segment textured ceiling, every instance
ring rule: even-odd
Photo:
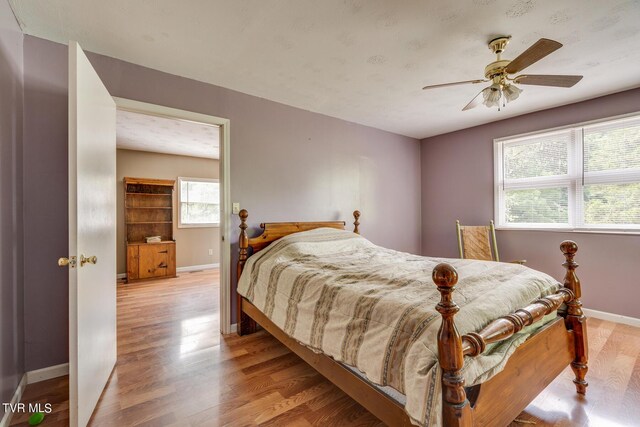
[[[640,0],[457,0],[447,1],[339,0],[221,1],[201,0],[181,1],[169,0],[10,0],[25,33],[63,43],[74,38],[87,50],[328,115],[414,137],[425,137],[640,86]],[[585,78],[572,89],[525,86],[522,97],[499,112],[483,106],[463,113],[460,109],[481,90],[478,84],[422,92],[423,85],[452,81],[482,78],[484,66],[495,58],[485,45],[493,36],[505,34],[513,37],[504,57],[513,58],[542,36],[564,43],[564,47],[527,69],[528,73],[584,74]]]
[[[178,155],[219,159],[219,126],[207,125],[119,110],[117,112],[116,144],[118,148]]]

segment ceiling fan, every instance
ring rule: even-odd
[[[571,88],[584,77],[580,75],[533,75],[521,74],[511,78],[511,75],[519,73],[526,68],[560,48],[562,44],[553,40],[542,38],[535,43],[513,60],[502,59],[501,56],[510,40],[511,36],[502,36],[489,41],[488,46],[497,56],[497,60],[485,66],[485,79],[472,80],[425,86],[423,89],[431,89],[464,84],[475,84],[487,82],[491,82],[491,85],[485,88],[468,103],[462,110],[465,111],[475,107],[481,103],[488,107],[500,107],[500,103],[504,107],[506,102],[514,101],[523,90],[514,85],[516,84],[561,87]]]

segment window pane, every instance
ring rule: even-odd
[[[218,203],[219,197],[219,184],[212,182],[182,181],[183,195],[182,201],[189,202]],[[186,192],[184,191],[186,186]]]
[[[183,200],[187,200],[188,198],[189,181],[181,180],[180,183],[180,193],[181,197]]]
[[[187,179],[181,179],[180,190],[180,218],[182,224],[217,224],[220,220],[219,191],[219,182],[197,181],[191,181]]]
[[[517,190],[509,190],[505,191],[505,215],[506,223],[516,224],[521,223],[560,224],[568,224],[568,189],[566,188],[552,188]]]
[[[584,158],[585,172],[592,172],[621,169],[640,169],[640,123],[620,123],[600,126],[596,128],[584,129]]]
[[[505,144],[504,149],[504,179],[515,179],[545,176],[564,175],[568,173],[568,149],[569,133],[564,133],[537,139],[527,143]]]
[[[584,186],[584,195],[585,223],[593,225],[601,224],[604,225],[627,225],[631,224],[640,225],[640,183],[630,183],[628,184],[610,184],[588,185]]]
[[[197,203],[181,203],[181,218],[183,224],[198,224],[219,223],[220,215],[219,204]]]

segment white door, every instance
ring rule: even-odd
[[[77,42],[69,42],[69,255],[77,256],[75,268],[69,268],[69,311],[70,425],[83,427],[87,424],[116,362],[116,153],[116,110],[115,103]],[[83,257],[88,258],[90,262],[83,262]]]

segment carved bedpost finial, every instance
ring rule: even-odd
[[[575,360],[570,364],[575,375],[574,383],[579,394],[585,394],[588,383],[584,380],[588,369],[588,351],[587,328],[586,319],[582,310],[582,304],[580,300],[581,294],[581,284],[575,272],[578,265],[574,260],[575,255],[578,250],[578,245],[572,241],[568,240],[561,243],[560,248],[565,257],[565,261],[563,265],[566,269],[566,273],[564,279],[564,286],[572,291],[574,295],[573,299],[566,303],[567,308],[565,318],[565,324],[567,328],[573,331],[575,350]]]
[[[450,351],[451,349],[455,350],[456,344],[460,343],[460,354],[461,352],[461,338],[458,332],[453,319],[459,308],[452,298],[452,294],[458,279],[457,271],[450,264],[444,263],[440,263],[433,269],[432,278],[437,287],[441,295],[441,301],[437,304],[436,309],[442,316],[442,323],[439,332],[438,342],[439,350],[439,358],[441,366],[445,372],[449,370],[458,370],[462,368],[462,360],[457,360],[457,355],[455,351]]]
[[[240,230],[239,241],[239,264],[241,261],[243,266],[245,260],[246,262],[248,251],[247,253],[248,245],[248,236],[246,230],[248,226],[247,225],[246,221],[248,217],[248,212],[246,209],[242,209],[239,213],[239,215],[241,222],[239,226]],[[239,268],[239,274],[241,271]]]
[[[563,264],[567,271],[564,280],[564,286],[572,290],[575,296],[575,300],[581,298],[581,289],[580,282],[575,272],[576,269],[579,265],[573,260],[578,250],[578,246],[575,242],[568,240],[561,242],[560,248],[565,257],[566,261]]]
[[[238,226],[241,230],[241,235],[246,233],[245,229],[246,231],[247,226],[246,221],[248,217],[248,212],[246,209],[242,209],[239,213],[239,217],[242,223]]]
[[[433,270],[432,274],[432,278],[438,289],[442,293],[450,293],[449,289],[453,288],[457,282],[458,278],[458,274],[454,267],[447,263],[439,263]]]
[[[359,210],[355,210],[353,213],[353,215],[355,220],[353,224],[354,224],[354,233],[359,234],[359,226],[360,224],[359,219],[361,214]]]
[[[461,373],[464,364],[464,360],[461,337],[454,323],[454,316],[460,310],[451,297],[458,279],[458,274],[454,267],[446,263],[440,263],[433,269],[432,278],[441,295],[441,301],[437,304],[436,309],[442,316],[442,322],[438,334],[438,353],[439,363],[442,370],[443,400],[443,424],[447,426],[471,426],[473,422],[471,410],[464,387],[465,383]]]

